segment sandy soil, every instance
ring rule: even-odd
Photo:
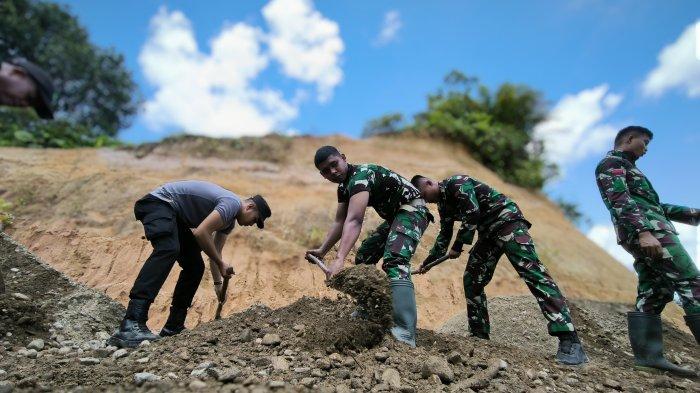
[[[474,160],[461,147],[432,140],[391,138],[356,140],[339,137],[316,138],[308,137],[270,137],[243,142],[187,142],[157,145],[133,150],[94,149],[59,150],[0,148],[0,197],[15,203],[14,213],[17,218],[8,233],[67,276],[126,304],[129,289],[143,262],[150,252],[150,244],[141,238],[144,230],[133,218],[133,202],[163,182],[187,178],[215,181],[245,197],[259,192],[268,198],[274,212],[265,231],[237,227],[224,251],[225,258],[235,266],[238,273],[231,281],[229,300],[224,307],[224,315],[243,310],[258,301],[274,308],[287,305],[304,296],[329,296],[333,293],[325,286],[323,274],[303,259],[303,250],[319,244],[335,210],[335,186],[323,180],[312,165],[313,151],[323,144],[334,144],[343,151],[351,162],[375,162],[396,170],[408,178],[416,173],[441,178],[457,173],[466,173],[489,183],[514,198],[534,225],[532,232],[542,259],[568,297],[629,303],[635,295],[635,277],[577,230],[548,199],[541,195],[505,183]],[[461,273],[465,263],[463,259],[445,263],[425,276],[415,277],[420,327],[436,329],[464,307]],[[526,288],[504,258],[486,292],[492,296],[527,294]],[[186,322],[189,327],[213,318],[216,302],[210,277],[207,273]],[[177,273],[177,266],[151,309],[150,327],[159,329],[165,318]],[[438,225],[430,225],[413,262],[416,266],[426,255],[438,231]],[[365,222],[365,233],[380,222],[375,213],[369,212]],[[668,317],[679,320],[678,310],[672,308]]]

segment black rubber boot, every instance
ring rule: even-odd
[[[187,308],[183,308],[171,306],[169,316],[165,324],[159,334],[162,337],[174,336],[180,333],[186,329],[184,325],[187,313]]]
[[[558,335],[559,343],[556,359],[560,363],[568,365],[579,365],[588,362],[589,360],[581,344],[576,332],[566,332]]]
[[[700,314],[691,314],[684,317],[687,325],[691,332],[695,338],[697,343],[700,344]]]
[[[391,279],[391,283],[394,327],[391,330],[392,335],[399,341],[407,344],[413,348],[416,346],[416,332],[417,314],[414,287],[413,283],[409,280],[395,279]]]
[[[476,331],[472,331],[471,333],[470,331],[470,336],[485,340],[490,340],[490,337],[488,333]]]
[[[146,325],[148,314],[148,310],[150,306],[150,302],[140,299],[131,299],[128,305],[125,317],[121,323],[118,331],[108,340],[108,344],[121,348],[135,348],[143,341],[147,340],[152,341],[158,340],[160,337],[152,333]]]
[[[635,360],[635,368],[646,370],[653,369],[666,371],[683,376],[697,376],[693,370],[675,365],[664,358],[663,354],[662,323],[660,315],[641,312],[628,312],[628,327],[629,337]]]

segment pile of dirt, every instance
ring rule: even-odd
[[[392,305],[388,279],[385,274],[376,269],[374,265],[361,265],[346,268],[330,279],[329,286],[351,296],[356,302],[356,310],[365,315],[359,315],[354,318],[345,310],[340,311],[334,318],[321,317],[318,322],[311,325],[312,342],[318,347],[331,345],[338,350],[372,348],[380,342],[385,334],[392,326]]]
[[[368,333],[352,326],[348,316],[356,307],[355,302],[344,294],[337,299],[304,297],[288,306],[277,309],[258,304],[227,318],[202,324],[195,329],[130,350],[106,347],[105,321],[115,322],[123,311],[110,302],[89,309],[91,315],[98,311],[101,322],[91,322],[85,328],[85,314],[74,310],[70,313],[56,312],[61,307],[73,308],[74,301],[64,302],[80,289],[4,237],[1,242],[3,272],[9,272],[8,291],[12,293],[22,290],[32,297],[11,310],[13,318],[3,318],[3,333],[7,336],[0,347],[0,391],[23,390],[122,391],[319,392],[335,393],[396,391],[407,392],[509,392],[648,391],[675,392],[681,390],[700,392],[700,381],[632,370],[621,305],[580,301],[571,303],[575,321],[592,361],[583,367],[564,367],[554,361],[555,346],[537,344],[544,329],[532,330],[540,316],[535,303],[528,298],[492,299],[494,339],[487,341],[427,330],[419,330],[415,350],[394,341],[390,334],[383,334],[377,346],[370,348],[359,345],[338,347],[337,343],[347,343],[347,336]],[[344,271],[332,284],[355,297],[366,307],[377,326],[384,326],[387,313],[387,284],[380,274],[361,266]],[[698,366],[695,339],[666,324],[669,358],[678,363]],[[443,330],[464,333],[463,323],[453,320]],[[104,295],[88,290],[80,295],[89,299],[100,299]],[[21,312],[26,312],[33,322],[21,321]]]
[[[121,305],[103,294],[75,283],[63,275],[42,262],[20,245],[16,243],[5,234],[0,233],[0,268],[5,278],[7,292],[0,295],[0,333],[8,344],[23,343],[30,338],[73,340],[83,340],[87,337],[91,337],[97,332],[111,331],[119,322],[124,310]]]

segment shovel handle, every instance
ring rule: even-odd
[[[436,265],[441,263],[450,258],[447,254],[429,263],[424,267],[429,268],[431,268]],[[416,269],[418,270],[413,270],[412,269],[411,274],[425,274],[420,272],[420,270]]]
[[[329,272],[328,268],[327,267],[323,261],[319,258],[313,255],[307,253],[306,258],[307,260],[314,263],[319,266],[324,273],[328,274]]]
[[[225,299],[226,299],[226,294],[230,278],[230,275],[223,278],[223,282],[221,290],[219,297],[219,303],[216,310],[215,316],[215,320],[217,320],[221,318],[221,313]],[[234,270],[231,267],[230,270]]]

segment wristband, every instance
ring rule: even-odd
[[[214,285],[223,285],[223,282],[221,281],[214,281]]]

